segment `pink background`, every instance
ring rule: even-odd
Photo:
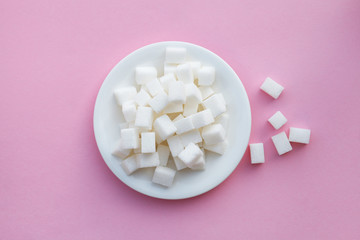
[[[9,0],[0,2],[0,47],[0,239],[258,239],[360,239],[360,94],[360,0],[301,1],[278,0],[206,1],[100,1],[46,0],[32,1]],[[159,200],[144,196],[128,188],[111,173],[100,156],[95,141],[92,126],[93,109],[97,93],[106,75],[118,61],[134,50],[147,44],[166,40],[186,41],[201,45],[215,52],[231,65],[242,80],[248,92],[253,112],[252,142],[265,142],[266,164],[252,167],[247,150],[239,166],[223,184],[203,196],[181,201]],[[312,129],[311,144],[306,146],[293,144],[294,150],[279,158],[269,137],[290,126],[306,127]],[[258,89],[267,75],[284,85],[285,90],[279,99],[274,101]],[[288,124],[277,132],[265,120],[280,109],[289,120]]]

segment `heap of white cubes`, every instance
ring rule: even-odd
[[[121,137],[114,145],[112,154],[122,160],[120,164],[125,174],[129,175],[143,168],[154,168],[153,182],[168,188],[173,184],[176,172],[183,169],[196,170],[204,170],[206,166],[206,152],[208,151],[222,155],[227,150],[226,130],[229,117],[227,113],[227,105],[223,94],[215,91],[213,85],[216,80],[216,69],[211,66],[203,66],[199,61],[188,61],[187,48],[169,47],[164,50],[164,73],[161,77],[157,68],[153,66],[139,66],[134,69],[136,86],[125,86],[114,90],[114,95],[120,111],[123,115],[125,122],[121,123]]]

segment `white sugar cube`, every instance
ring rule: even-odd
[[[192,103],[197,103],[197,104],[201,102],[202,101],[202,97],[201,93],[199,89],[195,84],[191,83],[187,84],[185,84],[185,90],[186,102],[187,104]]]
[[[208,86],[212,85],[215,80],[215,70],[213,67],[207,66],[203,66],[203,67],[199,69],[198,74],[198,85],[203,86]]]
[[[140,168],[154,167],[159,166],[159,156],[157,152],[153,152],[155,153],[146,153],[136,154],[137,167]]]
[[[184,119],[184,116],[181,114],[180,114],[175,118],[174,117],[173,122],[183,119]]]
[[[176,172],[176,171],[170,168],[165,167],[161,166],[159,166],[155,168],[154,174],[152,180],[152,182],[159,184],[166,187],[170,187],[172,185]]]
[[[178,155],[184,148],[184,147],[179,136],[175,135],[173,136],[168,138],[167,141],[170,151],[173,157],[179,156]]]
[[[155,134],[155,139],[157,144],[161,144],[164,140],[163,141],[157,132]]]
[[[121,106],[124,102],[134,99],[134,98],[137,93],[136,88],[134,87],[122,87],[114,90],[114,95],[116,99],[117,103],[117,104]]]
[[[250,148],[251,162],[253,164],[263,163],[265,162],[264,151],[263,143],[252,143],[254,144],[250,144]]]
[[[184,106],[183,114],[186,118],[187,117],[193,114],[197,113],[197,112],[199,105],[200,104],[194,103],[185,103]]]
[[[184,164],[186,163],[181,162],[183,161],[181,160],[177,157],[173,157],[173,160],[175,164],[177,170],[179,171],[186,168],[188,167]]]
[[[156,151],[155,140],[155,133],[153,132],[144,132],[142,133],[141,134],[141,152],[144,153],[153,153]]]
[[[143,89],[142,89],[136,94],[135,98],[135,102],[140,106],[146,106],[151,98],[149,94]]]
[[[148,107],[138,107],[137,114],[136,112],[135,126],[138,127],[149,129],[152,129],[153,117],[153,113],[152,108]]]
[[[215,122],[220,124],[224,127],[225,131],[228,129],[228,125],[230,117],[229,118],[229,114],[225,113],[222,114],[216,117]]]
[[[260,89],[267,93],[267,94],[271,96],[275,99],[277,99],[281,93],[284,89],[285,88],[273,80],[269,77],[267,77],[261,86]]]
[[[268,119],[268,122],[277,130],[283,126],[287,121],[286,117],[279,111],[278,111]]]
[[[184,133],[180,135],[179,136],[181,140],[182,144],[182,145],[186,146],[190,143],[200,143],[202,142],[202,138],[199,130],[198,129],[194,129],[194,130]]]
[[[168,97],[166,93],[162,92],[159,92],[155,97],[151,99],[148,103],[151,107],[156,113],[160,113],[168,104]]]
[[[182,160],[185,164],[187,166],[191,168],[197,159],[203,155],[203,154],[199,147],[193,143],[189,143],[185,148],[184,150],[180,152],[178,156],[180,160]]]
[[[290,127],[290,129],[289,138],[290,142],[294,142],[298,143],[309,144],[311,131],[308,129],[298,128]]]
[[[176,121],[174,121],[174,124],[177,129],[176,134],[179,134],[177,135],[193,130],[194,128],[194,126],[191,117],[187,117]]]
[[[128,128],[126,129],[122,129],[121,132],[122,145],[124,149],[134,149],[139,148],[140,144],[139,137],[139,133],[137,128]]]
[[[215,121],[213,116],[210,110],[209,109],[205,109],[207,110],[204,110],[195,114],[191,115],[193,122],[195,128],[200,128],[210,124],[214,122]]]
[[[151,96],[155,97],[158,93],[163,92],[164,92],[164,90],[162,86],[157,78],[155,78],[146,83],[146,85],[145,85],[147,89]]]
[[[158,145],[157,147],[157,151],[159,156],[160,166],[166,166],[169,158],[170,152],[170,150],[168,146],[162,145]]]
[[[194,82],[194,78],[192,69],[190,64],[186,63],[185,64],[181,64],[177,66],[176,75],[178,80],[184,82],[185,84],[192,83]]]
[[[122,112],[124,117],[127,122],[131,122],[135,121],[136,114],[136,110],[137,111],[135,102],[132,100],[131,100],[123,103],[122,108]]]
[[[177,82],[171,82],[169,85],[168,96],[169,102],[178,104],[182,104],[185,103],[186,98],[185,93],[185,87],[184,83],[180,81],[175,81]]]
[[[220,124],[214,124],[206,126],[202,129],[202,137],[204,140],[205,144],[210,145],[216,144],[225,140],[225,131],[222,125]]]
[[[286,132],[282,132],[272,137],[272,140],[279,155],[285,154],[286,153],[292,150],[292,147],[285,133]]]
[[[212,152],[222,155],[224,154],[228,146],[228,141],[225,140],[225,141],[215,144],[211,145],[206,145],[205,143],[204,148],[205,149]]]
[[[176,74],[177,64],[174,64],[164,63],[164,75],[171,74]]]
[[[176,82],[176,79],[174,73],[169,73],[165,75],[161,77],[160,76],[159,82],[160,80],[160,83],[165,91],[168,92],[169,86],[170,83],[175,82]]]
[[[192,165],[191,169],[194,170],[204,170],[205,168],[205,157],[203,156],[199,156],[201,157],[197,158]]]
[[[197,79],[198,77],[198,72],[201,67],[201,62],[194,61],[192,62],[188,62],[190,65],[192,69],[193,73],[194,79]]]
[[[134,155],[131,156],[121,162],[121,166],[122,168],[128,176],[129,175],[131,174],[138,169],[137,165],[136,156]]]
[[[145,66],[141,67],[136,67],[135,72],[135,79],[137,84],[141,85],[145,84],[150,81],[156,78],[157,78],[157,71],[155,67]]]
[[[226,111],[226,104],[223,96],[221,93],[217,93],[207,99],[203,101],[203,106],[207,109],[209,109],[212,113],[213,117],[216,117]]]
[[[168,103],[168,104],[163,110],[164,113],[176,113],[183,112],[183,104],[179,103],[181,104],[172,103]]]
[[[209,86],[200,86],[199,89],[201,93],[202,97],[202,100],[204,100],[209,97],[215,93],[213,89]]]
[[[154,121],[154,128],[156,132],[162,140],[165,140],[174,134],[176,131],[177,130],[174,124],[167,115],[163,115],[159,117]]]
[[[112,155],[113,155],[122,159],[126,158],[130,153],[131,150],[129,149],[125,149],[123,146],[122,140],[120,139],[117,141],[116,141],[113,147]]]
[[[175,47],[168,47],[166,48],[165,57],[165,62],[168,63],[175,63],[177,64],[182,63],[186,61],[186,58],[187,52],[185,48]]]

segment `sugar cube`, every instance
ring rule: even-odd
[[[229,119],[229,114],[225,113],[222,114],[216,117],[215,122],[220,124],[224,127],[225,131],[227,130],[229,121],[230,117]]]
[[[196,113],[192,115],[191,115],[193,122],[195,128],[200,128],[210,124],[214,122],[215,121],[213,116],[210,110],[208,109],[207,109],[200,112]]]
[[[197,113],[197,112],[199,105],[200,104],[195,103],[191,102],[193,103],[185,103],[184,105],[183,114],[186,118],[187,117],[193,114]]]
[[[198,84],[201,86],[208,86],[212,85],[215,79],[215,70],[213,67],[207,66],[203,66],[203,67],[199,69],[198,74]]]
[[[147,89],[151,96],[155,97],[158,93],[163,92],[164,92],[164,90],[162,86],[157,78],[155,78],[146,83],[146,85],[145,85]]]
[[[194,79],[198,79],[198,72],[201,67],[201,62],[193,61],[192,62],[188,62],[190,65],[192,69],[193,73]]]
[[[177,170],[179,171],[186,168],[188,167],[184,164],[186,163],[181,162],[183,161],[181,160],[177,157],[173,157],[173,160],[175,164]]]
[[[137,167],[140,168],[154,167],[159,166],[159,156],[157,152],[153,152],[155,153],[144,153],[136,154]]]
[[[252,143],[254,144],[250,144],[250,148],[251,162],[253,164],[263,163],[265,162],[264,151],[263,143]]]
[[[123,103],[122,108],[122,112],[124,117],[127,122],[130,122],[135,121],[136,114],[136,110],[137,111],[135,102],[132,100],[131,100]]]
[[[162,145],[158,145],[157,150],[159,156],[160,166],[166,166],[169,158],[170,152],[170,150],[168,146]]]
[[[148,129],[152,129],[153,117],[153,113],[152,108],[148,107],[138,107],[138,109],[136,113],[135,125],[136,127],[140,127]]]
[[[221,93],[217,93],[207,99],[203,101],[203,106],[207,109],[209,109],[212,113],[213,117],[216,117],[226,111],[226,104],[223,96]]]
[[[124,149],[134,149],[139,148],[140,144],[139,143],[139,133],[137,128],[128,128],[126,129],[122,129],[121,132],[122,145]]]
[[[135,72],[135,79],[137,84],[141,85],[145,84],[151,80],[155,78],[157,78],[157,71],[155,67],[147,66],[143,66],[141,67],[136,67]]]
[[[267,77],[261,86],[260,89],[267,93],[267,94],[271,96],[275,99],[277,99],[281,93],[284,89],[285,88],[273,80],[269,77]]]
[[[146,106],[151,98],[149,94],[143,89],[142,89],[136,94],[135,98],[135,102],[140,106]]]
[[[225,140],[225,131],[222,125],[220,124],[214,124],[206,126],[202,129],[202,137],[204,140],[205,144],[210,145],[216,144]]]
[[[192,83],[194,82],[194,78],[192,69],[190,64],[186,63],[185,64],[181,64],[177,66],[176,75],[178,80],[184,82],[185,84]]]
[[[152,153],[156,151],[155,142],[155,133],[153,132],[144,132],[142,133],[141,134],[141,152],[144,153]]]
[[[125,149],[123,146],[122,140],[120,139],[117,141],[116,141],[113,147],[112,155],[113,155],[122,159],[123,159],[129,155],[131,150],[129,149]]]
[[[198,143],[202,142],[202,138],[198,129],[194,129],[194,130],[184,133],[180,135],[179,136],[181,140],[182,144],[182,145],[186,146],[190,143]]]
[[[180,114],[174,118],[173,121],[174,122],[185,118],[184,117],[182,114]]]
[[[194,128],[194,126],[191,117],[187,117],[176,121],[174,121],[174,124],[177,129],[176,134],[179,134],[177,135],[193,130]]]
[[[201,93],[199,89],[195,84],[191,83],[187,84],[185,84],[185,88],[186,104],[193,103],[191,104],[197,103],[197,104],[201,102],[202,100],[202,98]]]
[[[179,156],[178,155],[184,148],[184,147],[179,136],[178,135],[174,135],[174,136],[168,138],[167,141],[170,151],[173,157]]]
[[[168,63],[175,63],[177,64],[182,63],[186,61],[186,56],[187,52],[185,48],[175,47],[167,47],[166,49],[165,58],[165,62]]]
[[[177,130],[174,124],[167,115],[163,115],[159,117],[154,121],[154,128],[156,132],[162,140],[165,140],[174,134],[176,131]]]
[[[171,82],[169,85],[168,96],[169,102],[178,104],[182,104],[185,103],[186,98],[185,93],[185,86],[183,82],[181,81],[177,81],[175,82]]]
[[[152,180],[152,182],[159,184],[166,187],[170,187],[172,185],[176,172],[176,171],[170,168],[162,166],[157,166],[154,172],[154,174]]]
[[[193,170],[204,170],[205,168],[205,157],[203,156],[201,156],[195,160],[191,168]]]
[[[183,104],[179,103],[181,104],[172,103],[168,103],[168,104],[163,110],[164,113],[176,113],[183,112]]]
[[[159,92],[155,97],[151,99],[148,103],[151,107],[156,113],[160,113],[168,104],[168,97],[166,93],[162,92]]]
[[[175,82],[176,82],[176,79],[174,73],[169,73],[165,75],[161,77],[160,76],[159,82],[160,80],[160,83],[165,91],[168,92],[169,86],[170,83]]]
[[[205,149],[212,152],[222,155],[224,154],[228,146],[228,141],[224,140],[226,141],[221,142],[216,144],[210,145],[205,144],[204,146],[204,150]]]
[[[215,93],[213,89],[209,86],[201,86],[199,87],[199,91],[200,91],[202,96],[202,100],[204,100],[209,97]]]
[[[277,130],[283,126],[287,121],[287,120],[283,114],[279,111],[278,111],[268,119],[268,122]]]
[[[128,176],[129,175],[131,174],[138,169],[137,165],[136,156],[134,155],[132,155],[121,162],[121,166],[122,168]]]
[[[310,135],[311,131],[309,129],[305,129],[301,128],[290,127],[289,137],[289,141],[292,142],[307,144],[309,144],[310,139]]]
[[[177,65],[178,64],[174,64],[164,63],[164,75],[170,74],[174,74],[176,73]]]
[[[184,150],[180,152],[178,156],[180,160],[185,163],[185,165],[191,168],[195,162],[199,157],[203,155],[203,154],[199,147],[193,143],[189,143],[185,148]]]
[[[292,150],[292,147],[285,133],[286,132],[282,132],[272,137],[272,140],[279,155],[285,154],[286,153]]]
[[[120,106],[125,102],[134,98],[137,93],[136,88],[134,87],[122,87],[114,90],[114,95],[116,99],[118,105]]]

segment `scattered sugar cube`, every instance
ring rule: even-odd
[[[156,151],[155,140],[155,133],[153,132],[144,132],[142,133],[141,134],[141,152],[144,153],[153,153]]]
[[[205,108],[211,110],[213,117],[216,117],[226,111],[226,103],[222,94],[220,93],[218,93],[213,95],[207,99],[202,102],[204,103],[202,103]]]
[[[122,159],[126,158],[130,153],[131,150],[129,149],[125,149],[123,146],[122,140],[120,139],[117,141],[116,141],[113,147],[112,155],[118,157]]]
[[[181,64],[177,66],[176,75],[178,80],[184,82],[185,84],[192,83],[194,82],[194,78],[192,69],[190,64],[186,63],[185,64]]]
[[[202,101],[202,97],[201,93],[199,89],[195,84],[191,83],[187,84],[185,84],[185,88],[186,104],[192,103],[192,104],[196,103],[197,104],[201,102]]]
[[[137,92],[135,87],[122,87],[114,90],[114,95],[116,99],[118,105],[120,106],[125,102],[131,100],[136,96]]]
[[[224,154],[228,146],[228,141],[224,140],[226,141],[221,142],[216,144],[210,145],[205,144],[204,146],[204,150],[205,149],[212,152],[222,155]]]
[[[186,58],[187,52],[185,48],[173,47],[167,47],[166,50],[165,57],[165,61],[166,63],[170,63],[177,64],[182,63],[186,61]]]
[[[213,89],[209,86],[200,86],[199,89],[201,93],[202,97],[202,100],[204,100],[209,97],[215,93]]]
[[[176,172],[176,171],[170,168],[161,166],[159,166],[155,168],[154,174],[152,180],[152,182],[162,185],[166,187],[170,187],[172,185]]]
[[[122,145],[124,149],[134,149],[139,148],[140,145],[139,140],[139,133],[137,128],[128,128],[126,129],[122,129],[121,132]]]
[[[268,122],[277,130],[283,126],[287,121],[287,120],[283,114],[279,111],[277,111],[273,116],[268,119]]]
[[[198,79],[198,71],[200,70],[201,66],[201,62],[193,61],[192,62],[188,62],[190,65],[191,66],[194,78],[194,79]]]
[[[194,128],[194,126],[191,117],[187,117],[176,121],[174,121],[174,124],[177,129],[176,134],[179,134],[177,135],[193,130]]]
[[[204,140],[205,144],[210,145],[216,144],[225,140],[225,131],[222,125],[220,124],[214,124],[206,126],[205,126],[202,131],[202,137]]]
[[[140,106],[146,106],[151,98],[149,94],[143,89],[142,89],[136,94],[135,98],[135,102]]]
[[[164,113],[176,113],[183,112],[183,104],[168,103],[168,104],[163,110]]]
[[[264,151],[263,143],[252,143],[254,144],[250,144],[250,148],[251,162],[253,164],[263,163],[265,162]]]
[[[261,86],[260,89],[267,93],[267,94],[271,96],[275,99],[277,99],[281,93],[284,89],[285,88],[273,80],[269,77],[267,77]]]
[[[205,168],[205,160],[204,156],[200,156],[200,157],[196,159],[198,160],[195,160],[191,168],[193,170],[204,170]]]
[[[169,85],[168,98],[171,103],[181,104],[185,103],[186,98],[185,93],[185,87],[184,83],[180,81],[175,81],[177,82],[171,82]]]
[[[144,153],[136,154],[137,167],[140,168],[154,167],[159,166],[159,156],[157,152],[153,152],[155,153]]]
[[[193,122],[195,128],[200,128],[210,124],[214,122],[215,121],[213,116],[210,110],[209,109],[205,109],[207,110],[204,110],[195,114],[191,115]]]
[[[203,66],[203,67],[199,69],[198,74],[198,85],[203,86],[208,86],[212,85],[215,80],[215,70],[213,67],[207,66]]]
[[[184,133],[180,135],[179,136],[181,140],[182,144],[182,145],[186,146],[190,143],[198,143],[202,142],[202,138],[198,129],[194,129],[194,130]]]
[[[173,122],[183,119],[184,119],[184,116],[181,114],[180,114],[175,118],[174,117]]]
[[[220,124],[224,127],[225,131],[228,129],[229,118],[229,114],[225,113],[222,114],[216,117],[215,122]]]
[[[193,114],[197,113],[198,108],[199,104],[195,103],[186,103],[184,104],[183,115],[187,117]]]
[[[165,140],[174,134],[176,131],[177,130],[174,124],[167,115],[163,115],[159,117],[154,121],[154,128],[156,132],[162,140]]]
[[[151,107],[156,113],[160,113],[168,104],[168,97],[166,93],[162,92],[159,92],[155,97],[151,99],[148,103]]]
[[[131,122],[135,121],[136,114],[136,110],[137,111],[135,102],[132,100],[131,100],[123,103],[122,108],[122,112],[124,117],[127,122]]]
[[[301,143],[305,144],[309,144],[310,139],[310,135],[311,131],[308,129],[298,128],[290,127],[289,140],[291,142]]]
[[[272,137],[272,140],[279,155],[281,155],[288,152],[292,150],[292,147],[285,133],[286,132],[282,132]]]
[[[184,164],[186,163],[181,162],[183,161],[181,160],[177,157],[173,157],[173,160],[175,164],[177,170],[179,171],[186,168],[188,167]]]
[[[164,140],[163,141],[157,132],[155,134],[155,140],[157,144],[159,144],[163,142]]]
[[[136,156],[134,155],[131,156],[121,162],[121,166],[123,170],[124,170],[127,175],[130,175],[139,168],[137,166]]]
[[[169,73],[165,75],[161,77],[160,76],[159,82],[160,80],[160,83],[165,91],[168,92],[169,86],[170,83],[175,82],[176,82],[176,79],[174,73]]]
[[[135,125],[136,127],[140,127],[148,129],[152,129],[153,117],[153,112],[151,108],[149,107],[138,107],[137,113],[136,114]]]
[[[191,168],[198,158],[202,156],[203,154],[199,147],[193,143],[189,143],[185,148],[184,150],[180,152],[178,156],[180,160],[185,163],[185,165]]]
[[[165,63],[164,66],[164,75],[171,74],[176,74],[177,64],[173,64]]]
[[[156,78],[157,78],[157,71],[155,67],[145,66],[141,67],[136,67],[135,72],[135,79],[137,84],[141,85],[145,84],[150,81]]]
[[[170,152],[170,150],[168,146],[162,145],[158,145],[157,150],[159,157],[160,164],[158,165],[162,166],[166,166],[169,158]]]
[[[178,135],[174,135],[174,136],[168,138],[167,141],[170,151],[173,157],[179,156],[178,155],[184,148],[184,147],[179,136]]]
[[[145,85],[148,91],[152,97],[156,96],[159,93],[164,92],[164,90],[162,86],[157,78],[155,78],[146,83],[146,85]]]

